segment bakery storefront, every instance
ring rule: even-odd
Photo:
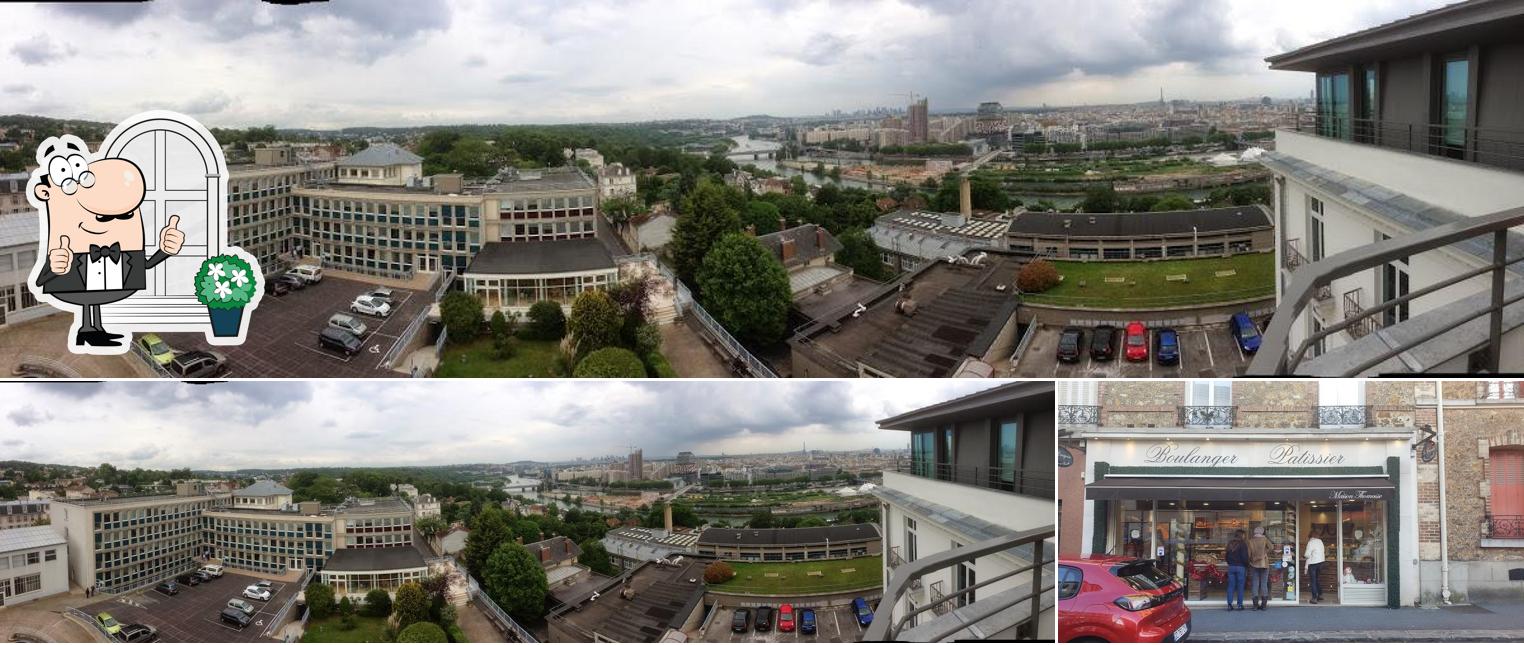
[[[1273,546],[1269,575],[1272,604],[1296,604],[1311,599],[1302,551],[1312,535],[1324,542],[1326,562],[1318,575],[1326,604],[1402,607],[1402,576],[1416,574],[1416,566],[1403,566],[1416,558],[1416,516],[1403,517],[1403,480],[1412,470],[1408,434],[1367,431],[1359,436],[1171,437],[1100,430],[1086,440],[1090,465],[1086,485],[1087,552],[1156,559],[1161,568],[1186,582],[1189,602],[1225,603],[1227,584],[1226,546],[1239,529],[1250,537],[1261,526]]]

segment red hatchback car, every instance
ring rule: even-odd
[[[1185,603],[1184,584],[1158,568],[1155,561],[1128,557],[1095,555],[1084,557],[1061,557],[1059,564],[1059,642],[1182,642],[1191,632],[1191,614]]]
[[[1124,351],[1126,359],[1130,361],[1147,361],[1149,357],[1148,334],[1146,327],[1140,322],[1134,321],[1127,324],[1125,331]]]
[[[780,608],[778,614],[777,627],[779,631],[786,632],[791,632],[795,630],[795,611],[791,604],[785,603]]]

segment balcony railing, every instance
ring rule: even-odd
[[[944,581],[940,580],[934,582],[930,585],[931,601],[934,613],[939,616],[948,613],[951,609],[951,601],[947,600],[947,595],[944,589]]]
[[[901,546],[890,546],[889,557],[889,566],[891,570],[896,569],[905,563],[904,557],[901,553]]]
[[[1083,425],[1095,426],[1100,424],[1100,406],[1088,405],[1059,405],[1057,409],[1057,420],[1060,427]]]
[[[892,469],[896,472],[994,490],[1052,499],[1056,491],[1053,470],[1027,469],[1006,470],[999,467],[928,462],[912,460],[899,460]]]
[[[1485,127],[1469,127],[1438,124],[1409,123],[1349,118],[1335,118],[1324,115],[1299,115],[1294,130],[1316,136],[1452,159],[1516,170],[1524,170],[1524,131]]]
[[[1335,406],[1313,406],[1314,421],[1317,427],[1338,426],[1368,428],[1373,420],[1372,406],[1364,405],[1337,405]]]
[[[873,621],[865,631],[862,640],[866,642],[898,641],[906,627],[916,616],[935,609],[939,602],[911,608],[901,614],[896,612],[901,600],[910,593],[913,582],[931,573],[954,568],[979,557],[1029,545],[1034,556],[1030,563],[947,594],[944,599],[955,604],[965,598],[972,600],[977,590],[1024,573],[1030,574],[1030,584],[1024,589],[1013,589],[1013,593],[980,594],[977,602],[970,602],[955,611],[922,622],[913,639],[919,642],[941,642],[974,625],[1028,602],[1027,618],[1017,625],[1017,632],[1033,637],[1037,634],[1036,622],[1043,613],[1043,599],[1051,594],[1054,587],[1051,579],[1044,580],[1043,568],[1054,564],[1055,552],[1043,542],[1056,536],[1055,524],[1041,528],[990,539],[917,559],[892,573]]]
[[[1380,326],[1380,322],[1373,313],[1366,313],[1363,304],[1363,288],[1356,288],[1343,294],[1344,320],[1354,322],[1347,330],[1351,337],[1357,339],[1374,332]]]
[[[1524,516],[1518,515],[1487,515],[1487,537],[1497,539],[1515,539],[1524,538]]]
[[[1178,417],[1180,427],[1233,427],[1236,417],[1236,406],[1180,406]]]
[[[1294,375],[1307,351],[1323,338],[1353,326],[1363,319],[1346,319],[1307,336],[1296,348],[1290,346],[1291,329],[1320,288],[1337,279],[1475,238],[1492,237],[1492,260],[1483,267],[1440,279],[1433,284],[1365,310],[1375,315],[1475,277],[1490,276],[1488,304],[1464,311],[1465,315],[1412,329],[1412,333],[1386,338],[1383,346],[1337,366],[1337,373],[1324,375],[1354,376],[1484,316],[1488,322],[1485,337],[1478,338],[1477,349],[1486,349],[1486,370],[1497,374],[1501,358],[1504,307],[1524,299],[1524,294],[1504,295],[1508,267],[1524,259],[1524,255],[1507,258],[1509,228],[1524,225],[1524,206],[1434,227],[1344,251],[1304,267],[1294,274],[1263,336],[1262,346],[1246,371],[1249,376]],[[1320,360],[1338,356],[1348,345],[1328,351]]]
[[[1300,267],[1310,263],[1300,250],[1300,239],[1289,239],[1283,244],[1282,265],[1287,271],[1294,272]],[[1317,297],[1321,302],[1331,299],[1331,287],[1326,287],[1318,292]]]

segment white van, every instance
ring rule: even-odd
[[[294,276],[303,280],[309,284],[314,284],[320,282],[323,276],[322,268],[314,265],[304,265],[295,267],[287,271],[286,275]]]

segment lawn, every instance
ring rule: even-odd
[[[339,617],[333,616],[324,619],[308,621],[301,642],[322,643],[374,643],[391,642],[386,636],[386,618],[354,616],[354,629],[345,629],[341,626]]]
[[[1274,292],[1274,255],[1267,253],[1251,253],[1222,258],[1177,260],[1113,262],[1054,261],[1063,280],[1058,286],[1040,294],[1028,294],[1023,297],[1029,303],[1112,309],[1130,309],[1206,304],[1272,296]],[[1189,276],[1186,282],[1166,280],[1173,275]],[[1217,272],[1233,270],[1235,275],[1218,277]]]
[[[553,341],[518,340],[514,356],[502,362],[493,357],[492,338],[483,337],[465,344],[447,346],[434,377],[460,377],[523,378],[556,377],[565,376],[561,368],[557,343]]]
[[[797,593],[801,594],[842,592],[882,586],[882,561],[879,555],[845,560],[833,560],[802,562],[729,562],[737,574],[731,581],[710,587],[719,592],[767,594]],[[819,576],[809,575],[810,572],[821,572]],[[853,570],[843,574],[842,569]]]

